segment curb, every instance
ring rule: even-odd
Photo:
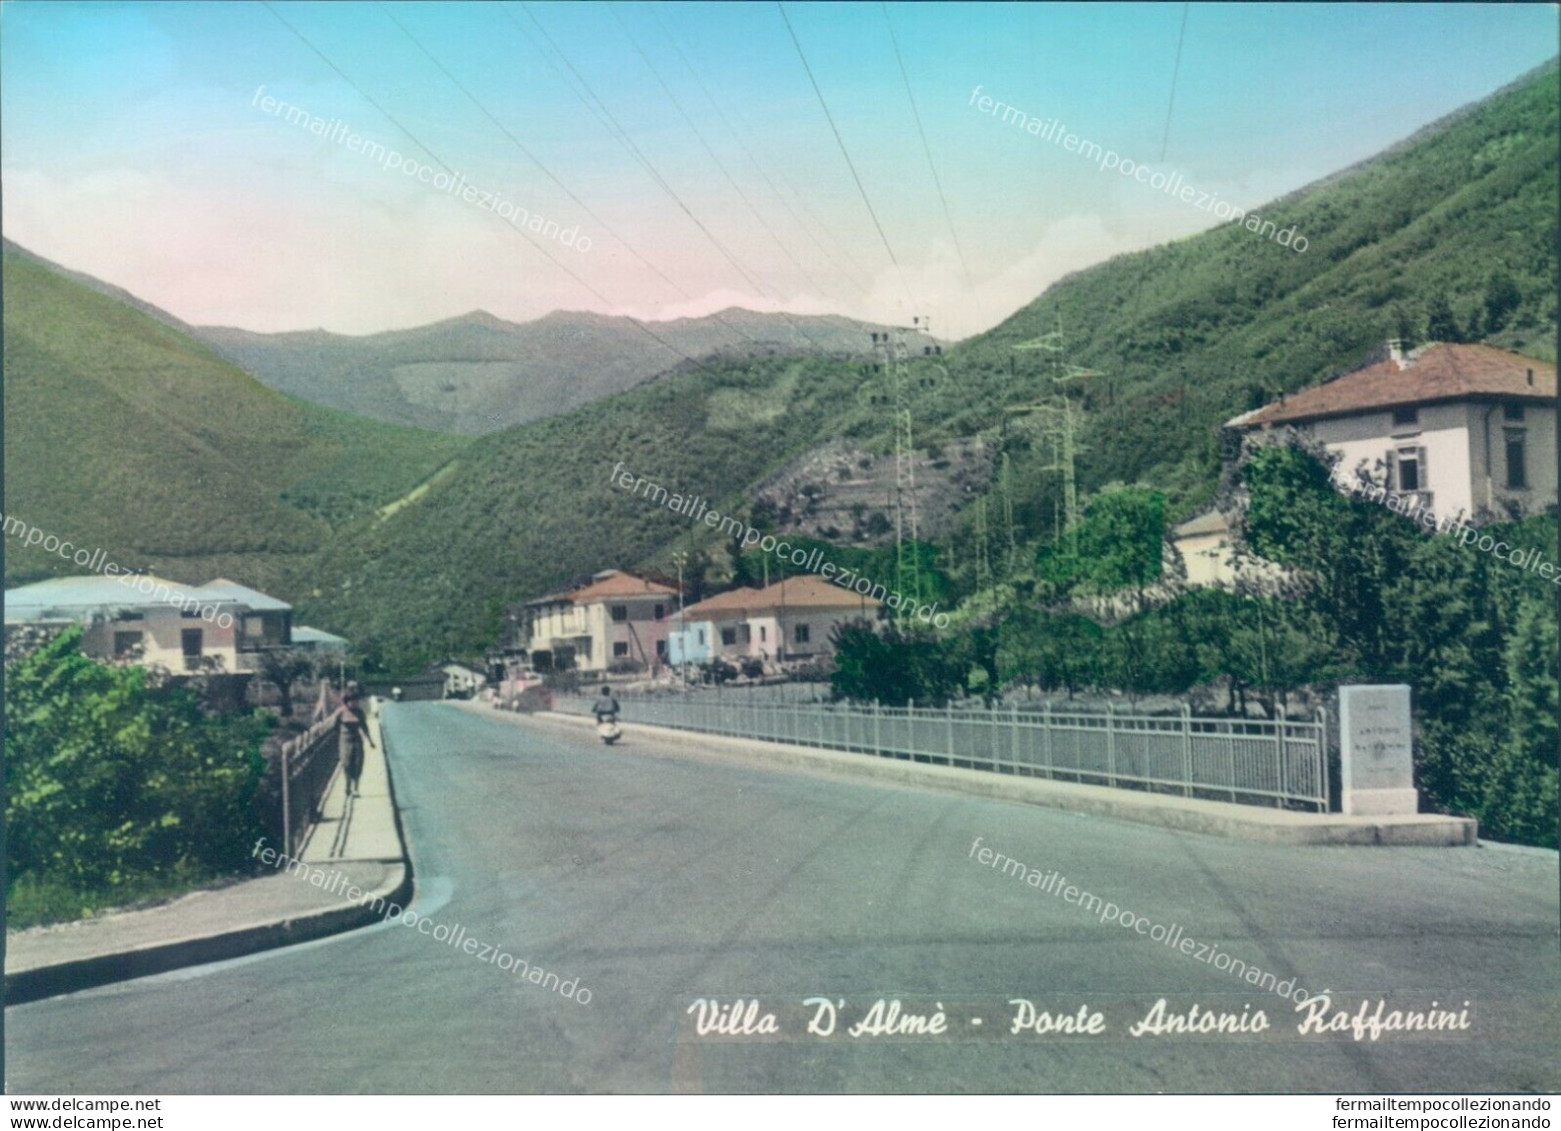
[[[652,737],[671,737],[762,765],[824,772],[840,776],[918,786],[1209,835],[1278,845],[1462,847],[1477,844],[1477,823],[1474,819],[1426,813],[1387,818],[1305,813],[957,768],[625,722],[624,731]],[[593,725],[587,718],[556,712],[538,712],[534,717],[583,726]]]
[[[371,905],[377,898],[405,906],[414,887],[413,869],[407,847],[387,749],[384,754],[394,825],[402,847],[401,877],[366,895],[361,903],[331,908],[226,932],[67,961],[4,975],[5,1006],[16,1005],[191,966],[201,965],[319,939],[352,930],[383,918]]]

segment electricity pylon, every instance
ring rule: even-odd
[[[1008,578],[1012,578],[1017,568],[1017,541],[1014,520],[1012,485],[1011,460],[1008,452],[1004,450],[1001,454],[1001,468],[999,487],[1002,502],[1003,516],[1008,545],[1005,573]]]
[[[983,495],[977,499],[975,509],[976,544],[975,551],[976,590],[978,595],[984,592],[992,583],[988,535],[988,507],[987,498]]]
[[[876,355],[880,357],[879,370],[885,373],[889,386],[889,401],[892,406],[895,447],[895,488],[894,497],[896,552],[896,589],[901,598],[897,619],[903,624],[922,603],[919,551],[919,524],[914,469],[915,451],[910,393],[927,389],[936,381],[925,377],[913,383],[903,367],[906,355],[905,332],[930,334],[930,317],[917,316],[910,327],[898,326],[888,331],[872,331],[872,341]],[[878,402],[881,398],[871,397],[870,402]]]
[[[1083,408],[1074,405],[1068,397],[1067,384],[1071,381],[1103,376],[1102,372],[1068,363],[1063,359],[1064,337],[1059,313],[1056,329],[1033,340],[1013,347],[1016,351],[1040,350],[1052,355],[1052,371],[1050,378],[1056,400],[1008,407],[1008,412],[1021,414],[1044,413],[1043,433],[1052,445],[1053,463],[1042,470],[1060,473],[1063,485],[1064,530],[1073,540],[1079,517],[1076,481],[1076,457],[1086,450],[1076,437]]]

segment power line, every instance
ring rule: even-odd
[[[651,7],[649,11],[668,43],[699,86],[705,98],[744,154],[799,229],[820,251],[852,286],[865,294],[868,288],[854,277],[846,265],[837,260],[834,255],[818,238],[798,214],[743,139],[740,132],[727,117],[709,87],[683,51],[655,8]],[[835,238],[825,231],[826,238]]]
[[[693,295],[663,272],[623,236],[597,214],[558,177],[443,65],[424,44],[381,3],[377,5],[381,11],[445,76],[482,113],[534,164],[589,216],[659,278],[686,299],[693,299]],[[745,333],[741,328],[728,322],[717,313],[711,316],[753,346],[760,346],[759,342]]]
[[[861,269],[865,275],[872,277],[872,269],[865,268],[844,250],[845,241],[809,207],[805,194],[800,191],[787,175],[783,167],[777,166],[775,171],[782,184],[796,201],[805,219],[810,221],[826,239],[840,247],[842,258],[852,265]],[[757,131],[735,105],[732,110],[738,120],[749,133],[757,135]],[[871,288],[852,277],[852,283],[866,294]],[[809,232],[810,238],[818,239]]]
[[[825,290],[792,254],[734,178],[693,121],[622,18],[619,12],[612,8],[614,17],[627,38],[680,115],[733,190],[776,245],[808,284],[822,294]]]
[[[971,274],[956,232],[951,213],[931,152],[913,92],[890,18],[887,4],[880,0],[880,5],[896,60],[901,74],[926,159],[938,194],[953,243],[963,271],[967,287],[980,315],[984,318],[984,311],[972,280]]]
[[[636,160],[737,272],[745,282],[762,296],[768,289],[752,277],[724,244],[716,237],[665,179],[635,143],[613,114],[531,11],[529,5],[521,3],[522,9],[611,122],[619,140]],[[817,346],[822,344],[793,321],[793,326],[801,336]],[[792,321],[785,311],[778,311],[788,322]]]
[[[296,27],[279,13],[269,0],[260,0],[264,7],[285,27],[328,66],[341,79],[389,120],[445,172],[453,177],[455,173],[438,155],[344,72]],[[534,248],[589,293],[610,308],[616,304],[567,265],[555,257],[550,250],[534,239],[527,231],[501,215],[500,219]],[[711,376],[721,376],[664,339],[638,320],[625,315],[625,319],[637,329],[660,344],[678,357]]]
[[[1167,150],[1169,133],[1174,105],[1174,99],[1179,73],[1179,66],[1191,0],[1187,0],[1184,5],[1176,52],[1166,119],[1162,141],[1162,148],[1159,159],[1163,163]]]
[[[472,93],[393,13],[383,2],[375,5],[429,61],[525,156],[552,181],[580,208],[596,223],[672,287],[678,286],[645,258],[563,182],[481,102]]]
[[[889,242],[842,138],[796,34],[780,0],[776,0],[776,6],[781,16],[840,150],[893,266],[912,306],[916,305],[905,278],[904,272]]]

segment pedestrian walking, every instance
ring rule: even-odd
[[[364,763],[365,743],[372,748],[374,744],[368,734],[366,715],[360,703],[357,683],[353,682],[347,685],[340,711],[340,726],[339,753],[349,796],[358,796],[360,779]]]

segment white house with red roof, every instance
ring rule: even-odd
[[[686,656],[690,662],[713,658],[754,658],[771,663],[828,655],[832,651],[831,636],[837,625],[861,618],[876,623],[884,606],[877,600],[830,583],[815,575],[801,575],[757,589],[739,588],[688,606],[673,631],[669,650],[676,663]]]
[[[1556,365],[1482,344],[1433,344],[1407,353],[1391,341],[1386,359],[1235,418],[1226,424],[1252,438],[1290,427],[1341,455],[1335,474],[1342,488],[1356,484],[1362,470],[1378,485],[1437,518],[1480,520],[1542,513],[1557,503],[1556,452]]]
[[[653,672],[666,660],[670,618],[676,611],[678,595],[676,589],[624,571],[608,570],[595,574],[590,584],[524,603],[523,644],[535,664],[538,652],[547,652],[552,668],[573,667],[584,672],[606,672],[615,662],[625,666],[634,662]]]
[[[1290,429],[1340,455],[1333,474],[1340,489],[1360,493],[1362,472],[1372,480],[1366,495],[1422,522],[1481,521],[1541,513],[1557,505],[1557,372],[1554,364],[1481,344],[1432,344],[1407,352],[1391,341],[1384,359],[1234,418],[1225,424],[1246,443],[1270,442]],[[1172,540],[1186,565],[1189,584],[1230,586],[1235,578],[1230,532],[1224,515],[1211,511],[1178,527]]]

